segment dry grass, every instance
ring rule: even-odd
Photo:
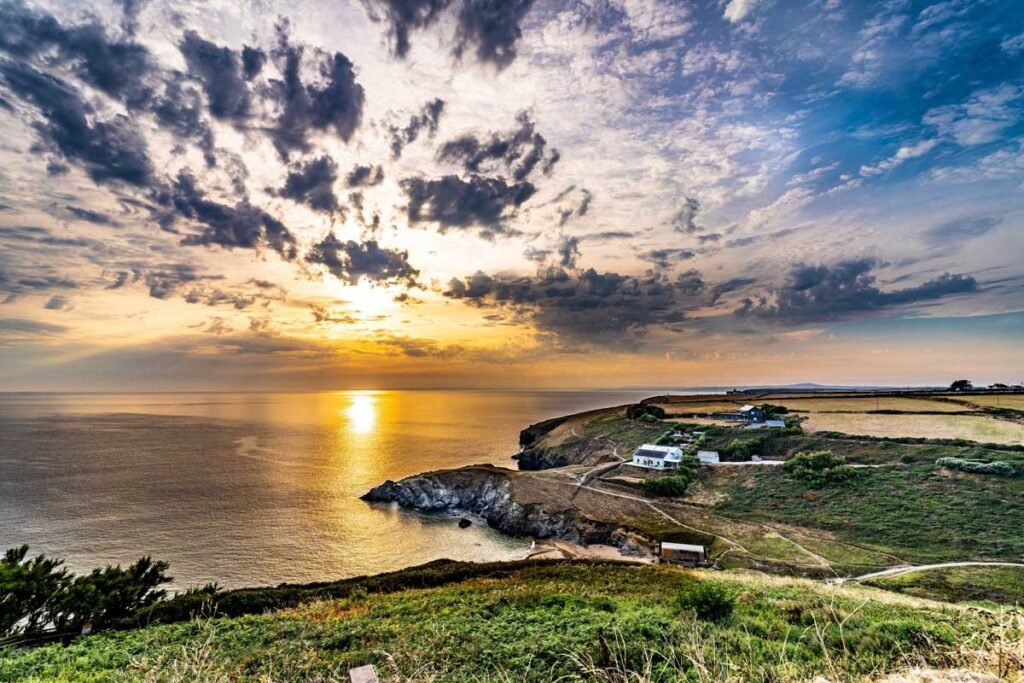
[[[774,400],[773,403],[784,405],[791,410],[811,412],[847,411],[862,412],[877,410],[896,410],[908,412],[961,412],[973,409],[969,406],[925,398],[891,397],[868,397],[840,397],[832,398],[824,397]]]
[[[990,395],[951,395],[950,398],[960,401],[964,401],[982,406],[1007,408],[1024,411],[1024,394],[992,394]]]
[[[985,443],[1014,444],[1024,444],[1024,425],[1013,423],[979,415],[898,415],[842,413],[812,413],[802,426],[808,431],[834,431],[848,434],[884,437],[914,437],[944,439],[963,439]]]

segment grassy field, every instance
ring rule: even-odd
[[[855,480],[847,485],[815,490],[785,475],[781,468],[762,468],[741,476],[711,476],[701,482],[702,487],[720,495],[713,511],[772,524],[782,523],[825,532],[833,539],[874,551],[894,555],[905,562],[928,563],[965,559],[1018,561],[1024,554],[1024,532],[1019,521],[1024,518],[1024,479],[946,472],[928,464],[860,469]]]
[[[1015,410],[1024,411],[1024,394],[988,394],[986,395],[950,395],[949,398],[957,401],[961,401],[975,404],[980,406],[1009,408]]]
[[[917,437],[939,439],[961,439],[985,443],[1024,444],[1024,425],[979,415],[902,415],[816,412],[810,415],[802,425],[807,431],[835,431],[849,434],[888,437]]]
[[[1012,605],[1024,605],[1024,568],[1010,567],[959,567],[924,571],[883,578],[871,581],[871,585],[908,595],[950,602],[981,601]]]
[[[771,403],[785,406],[791,410],[815,413],[819,412],[842,411],[865,412],[877,410],[894,410],[906,412],[960,412],[973,409],[969,406],[957,404],[946,401],[924,398],[914,398],[895,396],[882,396],[878,397],[840,397],[832,398],[824,397],[793,399],[775,399]]]
[[[808,681],[820,675],[831,681],[861,681],[910,666],[961,667],[997,672],[996,651],[1013,654],[1008,619],[861,587],[829,587],[819,583],[736,573],[721,575],[638,564],[535,564],[509,570],[509,566],[480,566],[476,577],[441,587],[385,593],[354,591],[346,598],[317,601],[277,612],[231,618],[203,619],[79,639],[70,645],[0,653],[0,681],[346,681],[347,668],[372,662],[386,681],[728,681]],[[679,595],[710,584],[716,585],[733,610],[720,619],[692,599],[680,603]]]

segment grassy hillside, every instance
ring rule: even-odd
[[[343,598],[317,600],[278,612],[230,618],[203,619],[82,638],[68,645],[0,653],[0,681],[342,681],[349,667],[372,662],[388,681],[548,681],[564,676],[562,680],[711,681],[801,681],[821,674],[832,680],[860,680],[910,666],[993,668],[986,652],[1014,653],[1007,617],[927,602],[861,587],[828,587],[820,583],[739,573],[717,574],[621,563],[536,563],[525,565],[477,565],[459,581],[434,588],[378,591],[350,584]],[[723,617],[707,606],[733,604],[732,613]]]
[[[873,580],[870,585],[909,595],[950,602],[975,601],[1014,605],[1024,605],[1024,568],[1014,567],[953,567],[916,572]]]

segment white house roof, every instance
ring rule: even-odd
[[[718,457],[720,452],[712,450],[698,450],[697,455],[700,456],[713,456]]]
[[[755,406],[751,405],[747,404],[749,405],[745,405],[739,409],[739,412],[747,412],[751,411],[755,409]]]
[[[658,459],[670,458],[668,459],[682,458],[682,450],[676,447],[646,444],[639,447],[634,454],[636,456]]]
[[[698,553],[702,555],[705,553],[705,548],[701,545],[697,545],[677,543],[663,542],[662,541],[661,546],[662,549],[676,550],[681,551]]]
[[[783,420],[765,420],[765,426],[770,427],[785,428],[786,424]]]

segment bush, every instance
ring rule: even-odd
[[[655,497],[680,497],[684,496],[693,478],[689,475],[681,472],[675,475],[644,480],[642,487],[645,495]]]
[[[27,560],[28,546],[24,545],[7,551],[0,561],[0,636],[37,633],[49,627],[62,631],[77,629],[89,621],[97,628],[127,618],[139,610],[151,606],[165,597],[166,592],[157,587],[172,580],[166,574],[169,564],[144,557],[123,569],[119,566],[97,569],[85,576],[75,576],[62,568],[63,561],[40,556]]]
[[[640,403],[628,406],[626,412],[626,419],[637,420],[646,418],[656,420],[663,420],[667,415],[666,411],[662,408],[658,406],[649,404]]]
[[[993,462],[976,461],[950,457],[944,457],[938,459],[935,464],[946,469],[956,470],[968,473],[983,474],[987,474],[999,476],[1016,476],[1017,470],[1011,463],[999,461]]]
[[[701,581],[695,585],[679,593],[677,600],[680,607],[684,610],[693,611],[700,620],[718,622],[726,619],[731,615],[735,605],[735,598],[731,592],[721,584],[708,581]]]
[[[807,453],[799,453],[783,464],[783,469],[786,474],[796,479],[815,486],[826,486],[843,484],[853,479],[856,475],[856,470],[847,464],[845,458],[834,454],[830,451],[825,450]]]

